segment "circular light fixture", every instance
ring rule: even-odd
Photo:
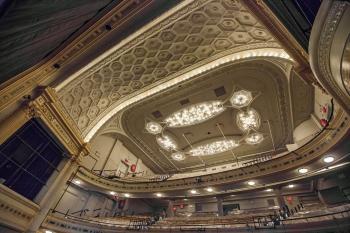
[[[81,181],[77,180],[74,180],[74,183],[78,185],[81,184]]]
[[[248,185],[253,186],[255,185],[255,182],[254,181],[250,181],[249,180]]]
[[[145,129],[146,129],[148,133],[153,134],[158,134],[162,132],[162,127],[159,123],[155,122],[151,121],[153,122],[148,122],[145,127]]]
[[[323,160],[325,163],[330,163],[334,161],[334,157],[330,156],[325,157]]]
[[[271,188],[264,190],[267,192],[272,192],[273,190],[274,189],[269,189]]]
[[[208,192],[213,192],[213,188],[209,187],[206,189]]]
[[[186,199],[182,199],[185,201],[189,200],[185,198]]]
[[[289,188],[293,188],[295,186],[293,184],[289,184],[288,187]]]
[[[123,195],[126,197],[130,197],[130,194],[126,193]]]
[[[253,129],[257,130],[260,126],[261,123],[259,114],[255,109],[251,108],[246,111],[242,111],[237,114],[236,117],[236,122],[239,128],[243,131],[247,131]]]
[[[231,98],[230,97],[230,101],[233,107],[238,108],[240,108],[245,107],[249,105],[253,99],[251,92],[244,90],[239,90],[241,91],[234,92]]]
[[[250,145],[257,144],[263,141],[264,138],[262,134],[258,132],[257,132],[250,134],[244,139],[247,144],[252,144]]]
[[[116,195],[116,192],[112,191],[110,191],[111,196],[112,195]]]
[[[197,194],[197,191],[195,190],[190,190],[190,193],[193,194]]]
[[[45,230],[45,233],[53,233],[53,232],[49,230]]]
[[[308,169],[306,168],[300,168],[298,171],[299,173],[304,174],[308,172]]]
[[[172,159],[177,161],[181,161],[185,159],[185,154],[182,152],[176,152],[171,155]]]
[[[175,140],[171,137],[168,135],[164,135],[162,136],[158,136],[157,135],[156,140],[159,146],[163,148],[165,150],[169,151],[176,150],[177,148],[177,144]]]
[[[156,193],[157,198],[158,197],[162,197],[162,194],[160,193]]]

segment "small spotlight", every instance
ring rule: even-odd
[[[117,194],[113,191],[110,191],[111,196],[112,195],[116,195]]]
[[[74,180],[74,183],[78,185],[81,184],[81,181],[77,180]]]
[[[45,233],[53,233],[53,232],[49,230],[45,230]]]
[[[123,195],[126,197],[130,197],[130,194],[126,193]]]
[[[255,185],[255,182],[254,181],[250,181],[249,180],[248,185],[253,186]]]
[[[208,192],[213,192],[213,188],[209,187],[206,189]]]
[[[158,197],[162,197],[162,194],[160,193],[156,193],[157,198]]]
[[[271,188],[264,190],[267,192],[272,192],[273,190],[274,189],[269,189]]]
[[[190,193],[192,194],[196,194],[198,192],[195,190],[191,190]]]
[[[182,199],[185,201],[189,200],[185,198],[186,199]]]
[[[289,188],[293,188],[295,186],[293,184],[289,184],[288,187]]]
[[[299,173],[304,174],[308,172],[308,169],[306,168],[300,168],[298,171]]]
[[[325,163],[330,163],[334,161],[334,157],[330,156],[325,157],[323,160]]]

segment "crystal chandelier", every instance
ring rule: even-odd
[[[252,102],[253,98],[252,93],[248,91],[244,90],[239,90],[241,91],[234,92],[230,99],[230,103],[231,103],[233,107],[238,108],[246,107],[247,106]]]
[[[188,107],[183,108],[173,113],[166,118],[165,121],[168,127],[180,127],[192,125],[200,123],[212,118],[223,112],[226,109],[221,101],[207,101],[209,102],[205,102],[192,105]]]
[[[192,156],[203,156],[216,154],[224,152],[230,150],[239,146],[239,142],[233,139],[221,139],[202,145],[196,146],[189,150],[189,154]]]
[[[145,127],[145,129],[146,129],[148,133],[153,134],[158,134],[162,132],[162,127],[159,123],[155,122],[148,122]]]
[[[248,144],[254,145],[252,144],[257,144],[263,141],[264,138],[262,134],[257,132],[250,134],[245,138],[245,142]]]
[[[162,136],[157,136],[156,139],[157,142],[160,147],[161,147],[165,150],[169,151],[176,150],[177,148],[177,144],[175,140],[168,135],[164,135]]]
[[[260,117],[258,113],[255,109],[251,108],[244,112],[240,112],[238,113],[236,118],[236,122],[239,128],[243,131],[247,131],[253,129],[258,129],[260,126]]]
[[[182,152],[176,152],[171,155],[172,159],[177,161],[181,161],[185,159],[185,154]]]

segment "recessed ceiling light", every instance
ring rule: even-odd
[[[113,191],[110,191],[111,196],[112,195],[114,195],[117,194]]]
[[[192,194],[196,194],[198,192],[195,190],[190,190],[191,195]]]
[[[254,181],[250,181],[249,180],[248,185],[253,186],[255,185],[255,182]]]
[[[269,189],[271,188],[264,190],[267,192],[272,192],[273,190],[274,189]]]
[[[213,192],[213,188],[209,187],[206,189],[208,192]]]
[[[156,193],[157,198],[158,197],[162,197],[162,194],[160,193]]]
[[[330,156],[325,157],[323,160],[325,163],[330,163],[334,161],[334,157]]]
[[[289,188],[293,188],[295,186],[293,184],[289,184],[288,187]]]
[[[189,200],[185,198],[186,199],[182,199],[185,201]]]
[[[54,233],[52,231],[48,230],[46,230],[45,233]]]
[[[78,185],[81,184],[81,181],[77,180],[74,180],[74,183]]]
[[[126,193],[123,195],[126,197],[130,197],[130,194]]]
[[[308,172],[308,169],[306,168],[300,168],[298,171],[299,173],[304,174]]]

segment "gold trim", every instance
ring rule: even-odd
[[[108,24],[112,26],[112,31],[116,31],[136,15],[153,3],[153,0],[146,0],[142,1],[136,0],[130,1],[123,1],[100,19],[89,27],[89,28],[76,38],[63,48],[59,48],[57,53],[47,60],[43,60],[36,65],[10,79],[4,83],[0,85],[0,112],[4,110],[4,109],[18,101],[23,95],[28,94],[38,86],[44,84],[51,82],[53,78],[56,78],[58,74],[58,70],[53,67],[54,64],[65,65],[84,53],[99,41],[106,37],[111,31],[103,30],[104,25]],[[133,11],[126,11],[125,9],[129,8],[133,7]]]
[[[309,83],[313,83],[319,85],[311,70],[309,63],[309,55],[304,50],[294,37],[279,20],[274,14],[268,6],[261,0],[246,0],[242,3],[246,5],[248,10],[258,18],[264,26],[269,29],[269,31],[287,52],[297,63],[295,70],[303,79]]]

